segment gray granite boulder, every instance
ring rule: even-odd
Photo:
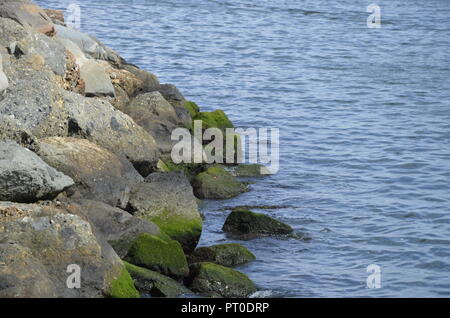
[[[85,87],[85,96],[90,97],[102,96],[106,96],[115,97],[115,91],[110,78],[103,67],[95,60],[87,60],[81,65],[80,70],[80,78],[84,81]]]
[[[51,199],[66,189],[74,184],[73,180],[69,177],[51,167],[35,154],[29,150],[21,147],[16,142],[0,142],[0,201],[28,202],[34,202],[44,199]]]

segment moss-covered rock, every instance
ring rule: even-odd
[[[224,111],[220,110],[216,110],[212,112],[200,112],[196,114],[193,118],[194,122],[196,120],[201,120],[202,122],[202,126],[203,130],[205,130],[209,128],[218,128],[222,130],[223,132],[227,128],[232,128],[234,127],[232,123],[224,112]]]
[[[237,176],[238,177],[256,177],[270,175],[271,173],[268,168],[267,169],[264,165],[258,164],[241,164],[236,166],[233,170],[233,175]]]
[[[192,187],[184,174],[180,172],[158,172],[152,174],[145,179],[145,181],[135,185],[130,191],[129,208],[133,210],[135,216],[147,219],[158,225],[162,231],[166,233],[170,238],[179,241],[186,253],[192,252],[195,248],[201,235],[202,227],[202,220],[194,194]]]
[[[150,269],[171,277],[180,278],[187,276],[189,272],[187,261],[180,244],[176,241],[163,236],[158,237],[153,235],[146,234],[142,234],[134,242],[125,258],[125,260],[132,264]]]
[[[126,268],[124,268],[118,278],[112,281],[110,288],[107,293],[107,297],[118,298],[140,298],[140,294],[135,288],[133,280],[130,275]]]
[[[234,209],[227,218],[223,227],[223,231],[236,234],[255,235],[267,235],[288,234],[294,231],[290,226],[263,214],[255,213],[245,209]]]
[[[239,181],[232,175],[222,167],[218,165],[216,165],[209,168],[196,176],[193,182],[194,192],[196,196],[202,199],[229,199],[247,191],[247,186]]]
[[[205,262],[210,262],[218,264],[224,266],[229,267],[238,266],[252,261],[256,259],[256,258],[248,249],[241,245],[236,243],[232,243],[228,244],[223,244],[215,245],[207,247],[201,247],[196,249],[188,258],[190,263]]]
[[[173,279],[156,272],[125,262],[125,265],[128,271],[134,280],[137,288],[142,294],[146,294],[155,297],[167,297],[171,298],[178,297],[181,295],[193,293],[191,291]]]
[[[186,101],[184,105],[184,107],[188,110],[191,117],[194,118],[197,116],[200,111],[200,109],[198,105],[194,102],[190,101]]]
[[[186,282],[187,286],[192,290],[208,297],[225,297],[238,298],[247,297],[257,291],[257,288],[253,282],[244,274],[235,270],[223,266],[208,262],[194,263],[190,267],[190,275]]]

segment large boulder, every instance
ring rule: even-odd
[[[110,295],[116,285],[124,280],[121,276],[124,269],[123,263],[109,245],[99,242],[93,233],[90,224],[79,217],[69,213],[53,204],[48,205],[24,204],[5,202],[0,202],[0,297],[39,297],[102,297],[106,295]],[[71,281],[70,276],[77,265],[81,270],[81,288],[68,288],[67,282]]]
[[[288,225],[266,215],[252,212],[248,210],[240,208],[235,208],[227,218],[223,227],[223,231],[235,234],[246,235],[278,235],[289,234],[293,232],[293,229]]]
[[[133,185],[143,180],[143,179],[128,160],[116,155],[101,147],[85,139],[71,138],[51,137],[39,140],[39,154],[41,158],[51,166],[59,170],[72,177],[76,184],[76,188],[84,198],[101,201],[113,206],[118,206],[125,209],[128,203],[129,192]]]
[[[135,95],[148,92],[157,91],[161,88],[161,86],[159,80],[156,75],[153,74],[145,70],[143,70],[135,66],[130,64],[127,64],[122,66],[124,70],[128,71],[141,81],[142,85],[142,86],[137,89],[133,94]]]
[[[30,1],[24,0],[3,0],[0,4],[0,15],[1,17],[13,19],[25,27],[30,28],[38,32],[48,35],[53,35],[55,31],[52,21],[48,16],[44,10]]]
[[[191,290],[199,293],[205,296],[212,297],[239,298],[247,297],[257,291],[257,288],[253,282],[244,274],[230,268],[208,262],[194,263],[190,267],[190,272],[189,277],[184,281]]]
[[[188,109],[185,106],[186,100],[176,86],[172,84],[161,84],[158,90],[164,97],[174,108],[180,121],[183,122],[184,126],[189,127],[192,123],[192,119]]]
[[[183,172],[157,172],[148,176],[145,181],[135,185],[131,190],[129,204],[136,216],[148,219],[156,224],[171,238],[180,242],[186,252],[190,252],[195,249],[200,237],[202,229],[202,220],[195,197],[194,198],[192,187]]]
[[[157,272],[149,270],[145,268],[139,267],[124,261],[126,268],[135,282],[136,288],[143,294],[148,295],[154,297],[164,297],[173,298],[188,294],[192,294],[192,292],[175,280],[169,277],[163,275]]]
[[[87,200],[77,200],[70,203],[68,208],[70,212],[85,217],[93,226],[97,237],[101,237],[109,243],[120,257],[124,258],[127,254],[131,246],[140,235],[146,233],[152,235],[158,236],[162,234],[159,228],[150,221],[132,216],[131,214],[121,209],[113,207],[102,202]]]
[[[172,150],[173,142],[171,139],[171,134],[173,129],[177,128],[180,122],[176,113],[172,105],[164,99],[164,97],[158,92],[152,92],[139,95],[130,102],[122,111],[129,115],[131,117],[142,127],[154,137],[160,150],[164,153],[168,153]]]
[[[236,243],[230,243],[228,244],[220,244],[207,247],[200,247],[195,250],[188,258],[190,263],[204,262],[210,262],[224,266],[228,267],[232,267],[242,265],[252,261],[256,259],[256,258],[248,249],[241,245]]]
[[[134,242],[130,248],[126,257],[125,260],[135,265],[146,268],[177,279],[180,279],[187,276],[189,272],[187,261],[180,244],[164,235],[157,236],[144,233],[139,236]]]
[[[0,142],[0,201],[29,202],[34,202],[44,199],[52,199],[58,194],[74,184],[73,180],[69,177],[51,167],[35,154],[29,150],[22,147],[16,143],[7,142]]]
[[[193,182],[195,195],[201,199],[229,199],[249,190],[246,185],[238,180],[231,174],[222,167],[218,165],[214,165],[196,176]]]
[[[65,107],[69,115],[69,134],[73,136],[80,136],[86,138],[99,145],[118,155],[124,155],[131,161],[136,169],[144,176],[150,174],[156,167],[157,162],[159,158],[159,152],[155,141],[153,137],[141,127],[134,122],[132,118],[116,109],[106,100],[94,98],[86,98],[73,92],[65,91]]]

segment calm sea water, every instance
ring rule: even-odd
[[[281,165],[279,173],[253,184],[251,192],[229,201],[204,203],[206,219],[201,245],[232,241],[220,231],[227,214],[221,207],[239,205],[275,205],[290,206],[281,209],[261,211],[292,225],[303,239],[282,239],[264,238],[241,242],[256,254],[258,260],[239,269],[246,273],[265,291],[261,295],[279,297],[344,297],[365,296],[415,297],[450,296],[450,23],[450,2],[446,0],[376,1],[382,11],[382,28],[368,29],[366,8],[370,1],[348,0],[279,0],[221,0],[97,1],[77,0],[82,9],[82,30],[97,36],[132,62],[157,74],[162,81],[176,84],[188,98],[196,102],[205,110],[224,109],[238,127],[278,127],[281,131]],[[367,268],[371,263],[381,266],[381,289],[366,288]],[[43,6],[64,9],[71,1],[37,1]]]

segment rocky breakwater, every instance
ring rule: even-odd
[[[245,275],[231,268],[253,260],[255,256],[243,247],[235,244],[196,249],[202,230],[202,219],[198,205],[199,199],[226,199],[248,191],[248,187],[234,176],[228,166],[200,164],[175,164],[171,159],[170,152],[174,143],[170,137],[174,128],[183,127],[192,130],[194,120],[202,120],[203,126],[222,129],[234,126],[223,111],[202,112],[196,104],[187,100],[173,84],[161,84],[155,75],[128,62],[97,39],[65,25],[63,12],[41,8],[28,0],[2,0],[0,4],[0,297],[138,297],[143,294],[158,297],[174,297],[191,293],[214,297],[246,297],[258,289]],[[232,228],[249,229],[248,225],[240,226],[239,222],[249,220],[241,217],[232,222]]]

